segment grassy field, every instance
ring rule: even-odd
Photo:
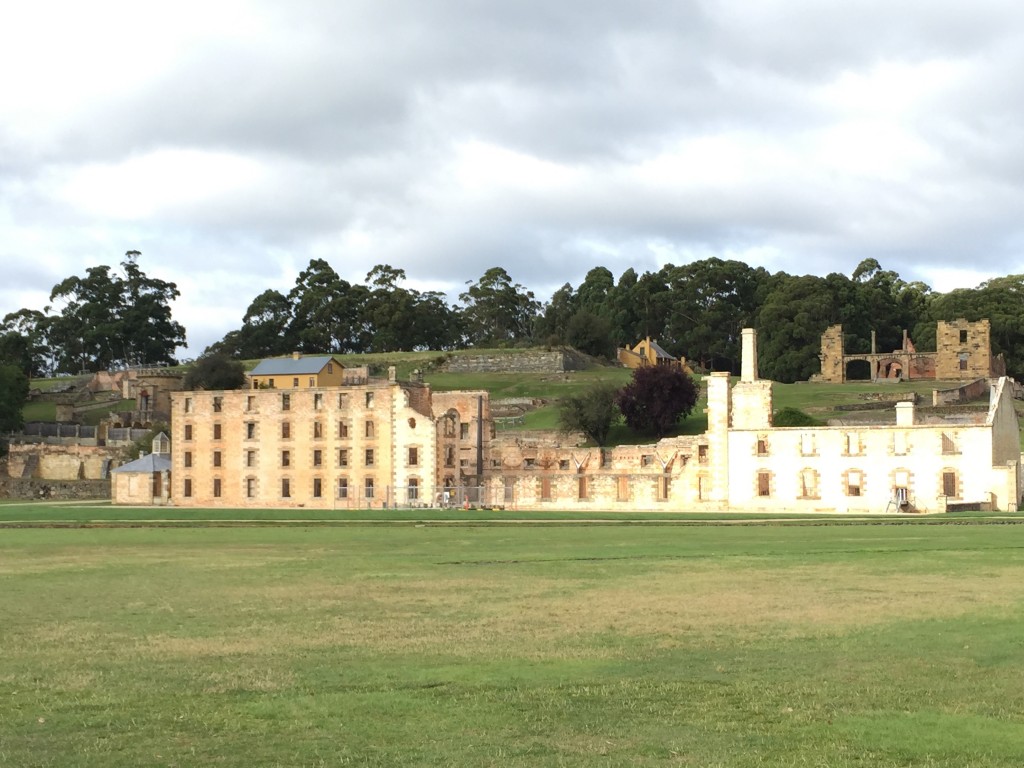
[[[1024,529],[965,517],[958,525],[586,526],[372,525],[217,528],[0,529],[0,763],[5,766],[859,766],[1018,766],[1024,756]],[[65,508],[35,507],[35,519],[63,517]],[[3,506],[16,520],[24,505]]]

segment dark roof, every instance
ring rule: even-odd
[[[171,460],[165,455],[155,454],[151,453],[138,459],[113,469],[112,472],[117,473],[127,472],[142,473],[149,473],[166,471],[171,468]]]
[[[333,362],[341,365],[334,356],[328,355],[324,356],[304,356],[297,359],[292,357],[264,359],[251,370],[250,375],[292,375],[315,374],[321,372],[327,364]]]
[[[650,343],[650,348],[654,351],[656,358],[663,358],[673,360],[677,359],[661,347],[657,342],[652,340]]]

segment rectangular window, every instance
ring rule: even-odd
[[[756,446],[757,456],[768,456],[768,444],[766,438],[758,438]]]
[[[551,501],[551,481],[549,477],[543,477],[541,480],[541,501]]]
[[[213,412],[221,412],[223,403],[222,402],[223,398],[220,396],[214,396],[213,401]]]
[[[801,454],[805,456],[812,456],[817,454],[815,442],[815,434],[810,432],[801,434]]]
[[[968,369],[968,355],[965,353],[959,355],[959,370],[964,371]]]
[[[800,477],[801,491],[801,498],[814,499],[818,498],[818,490],[817,473],[814,469],[806,468],[801,471]]]
[[[281,490],[281,494],[283,498],[290,498],[290,481],[287,477],[282,480]]]
[[[410,447],[408,450],[408,464],[411,466],[418,466],[418,448],[414,447]]]
[[[318,449],[313,451],[313,466],[322,466],[322,451]]]
[[[319,478],[313,478],[313,498],[322,498],[322,480]]]
[[[374,401],[374,392],[365,392],[365,407],[369,408],[373,407]]]
[[[218,477],[213,480],[213,496],[218,499],[221,495],[221,481]]]
[[[757,475],[757,491],[759,497],[769,497],[771,489],[770,486],[770,472],[759,472]]]
[[[213,426],[213,440],[220,440],[222,435],[222,428],[220,423],[215,423]]]
[[[469,438],[469,431],[470,425],[467,423],[460,423],[460,439],[465,440]]]
[[[314,409],[318,410],[323,408],[323,393],[314,393]]]
[[[328,362],[327,367],[327,373],[332,375],[333,371],[333,364]]]
[[[269,378],[268,381],[268,387],[272,389],[275,388],[275,382],[274,378]]]
[[[247,398],[246,411],[250,411],[254,410],[255,406],[255,396],[249,395]]]
[[[338,438],[348,438],[349,434],[349,427],[347,423],[343,421],[339,421],[338,426]]]
[[[290,422],[284,421],[281,425],[281,435],[283,439],[290,439]]]
[[[956,454],[960,454],[954,435],[943,433],[941,437],[942,449],[942,454],[947,455]]]
[[[186,397],[184,400],[184,409],[185,413],[191,413],[193,409],[193,402],[191,397]]]
[[[707,464],[709,459],[709,445],[698,445],[698,462],[701,464]]]
[[[256,435],[256,422],[246,422],[246,439],[255,439]]]
[[[299,378],[294,376],[293,381],[293,388],[298,388],[299,386]]]
[[[669,475],[665,474],[658,478],[657,491],[657,501],[668,501],[670,496],[670,483],[671,479]]]
[[[213,467],[221,467],[221,458],[222,456],[221,451],[213,451]]]
[[[348,499],[348,482],[347,478],[339,478],[338,483],[338,499]]]
[[[375,429],[373,421],[365,421],[365,438],[373,438]]]
[[[291,401],[290,394],[286,393],[281,394],[281,410],[285,411],[290,410],[290,405]]]
[[[847,495],[853,497],[858,497],[862,495],[862,485],[863,481],[861,471],[852,470],[847,473]]]
[[[898,431],[893,434],[893,451],[894,455],[906,455],[909,451],[909,442],[907,432]]]
[[[365,481],[365,495],[364,493],[366,499],[374,499],[374,480],[368,477]]]
[[[959,330],[959,340],[960,344],[966,344],[967,342],[968,334],[967,330]]]
[[[256,494],[256,478],[246,478],[246,494],[247,498],[254,498]]]
[[[316,382],[315,377],[310,376],[308,380],[308,384],[311,388],[315,386],[316,386]]]
[[[192,452],[187,450],[184,454],[184,467],[188,468],[192,468]]]
[[[347,449],[339,449],[338,454],[338,466],[348,466],[349,460],[348,453],[349,453]]]
[[[586,500],[589,498],[588,489],[588,477],[581,475],[577,479],[577,496],[578,500]]]
[[[709,477],[705,475],[698,475],[698,481],[697,494],[699,500],[705,500],[710,497],[711,489],[711,482]]]
[[[290,466],[290,450],[283,450],[281,453],[281,466],[286,467]]]
[[[858,432],[845,433],[845,451],[847,455],[860,455],[861,451],[860,436]]]
[[[956,491],[956,473],[951,471],[944,471],[942,477],[943,495],[950,497],[955,497],[958,495]]]
[[[365,449],[365,466],[372,466],[374,463],[374,449]]]
[[[338,408],[341,409],[347,408],[349,405],[349,397],[347,393],[338,393]]]
[[[193,429],[191,424],[186,424],[184,427],[184,440],[191,440],[193,435],[192,436]]]
[[[411,502],[418,500],[419,480],[414,478],[409,480],[408,491],[408,500]]]
[[[313,424],[313,435],[314,439],[319,439],[323,437],[323,424],[319,421],[315,421]]]
[[[256,464],[256,451],[252,450],[246,451],[246,467],[254,467]]]
[[[617,501],[622,501],[624,502],[629,500],[629,478],[626,476],[621,476],[617,478]]]
[[[183,483],[183,495],[186,497],[192,497],[192,479],[186,478]]]

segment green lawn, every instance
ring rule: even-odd
[[[0,765],[5,766],[798,766],[1019,766],[1024,755],[1024,530],[1015,525],[925,525],[910,520],[904,525],[716,526],[368,525],[223,528],[0,529]],[[68,514],[56,505],[34,508],[38,519]]]

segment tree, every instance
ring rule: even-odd
[[[28,379],[24,372],[16,365],[0,365],[0,431],[12,431],[21,429],[23,422],[22,412],[28,396],[29,388]]]
[[[616,415],[616,399],[619,391],[614,385],[600,381],[582,394],[565,397],[561,400],[559,408],[559,427],[564,432],[582,432],[598,446],[604,445]]]
[[[620,391],[616,402],[629,427],[636,432],[649,433],[662,437],[675,427],[680,418],[690,414],[698,399],[699,389],[693,378],[677,366],[654,365],[634,369],[633,380]]]
[[[246,385],[245,369],[241,362],[231,358],[225,353],[216,351],[204,355],[195,362],[184,378],[183,385],[186,390],[218,390],[241,389]]]
[[[522,285],[514,284],[506,271],[500,267],[492,267],[475,283],[469,282],[469,288],[459,296],[464,305],[462,312],[468,343],[472,345],[504,345],[531,340],[533,325],[540,307],[533,294]]]
[[[586,310],[581,310],[570,318],[566,332],[566,341],[574,348],[591,356],[609,358],[613,356],[615,346],[612,340],[610,323],[603,317],[598,316]]]

